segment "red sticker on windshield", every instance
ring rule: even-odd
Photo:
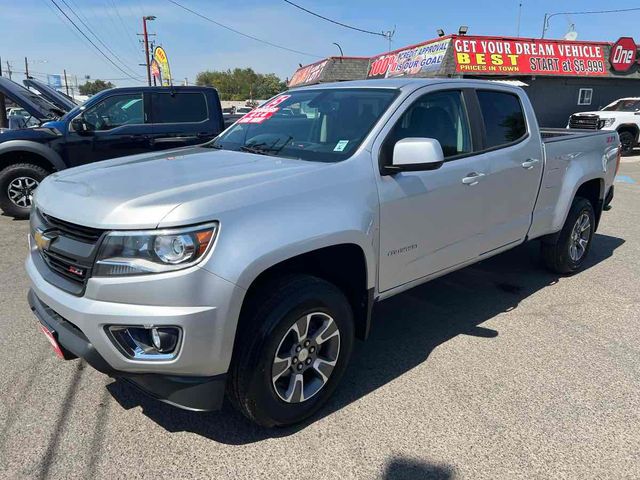
[[[290,95],[281,95],[268,102],[262,106],[251,111],[238,120],[237,123],[260,123],[272,117],[279,110],[278,105],[290,97]]]

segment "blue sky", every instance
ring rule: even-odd
[[[141,31],[141,15],[155,15],[158,19],[149,25],[168,54],[174,78],[194,80],[197,72],[208,69],[223,69],[249,66],[262,73],[275,73],[283,78],[290,76],[299,63],[310,63],[318,57],[338,54],[337,47],[332,42],[340,43],[346,55],[371,55],[388,50],[385,39],[348,30],[311,16],[279,0],[177,0],[185,5],[235,29],[312,55],[306,56],[277,49],[234,34],[193,15],[164,0],[55,0],[63,8],[72,7],[111,49],[139,76],[144,76],[142,51],[134,34]],[[393,49],[435,37],[435,29],[442,28],[448,33],[455,32],[462,23],[470,26],[469,34],[510,36],[517,33],[518,4],[522,2],[521,36],[540,37],[544,12],[580,11],[637,7],[637,2],[622,0],[607,2],[593,0],[571,1],[459,1],[421,2],[414,0],[355,0],[347,1],[325,0],[295,0],[300,4],[323,15],[366,29],[378,31],[396,28]],[[137,84],[132,80],[121,80],[124,76],[80,39],[49,0],[0,0],[0,52],[5,72],[7,59],[16,71],[24,71],[24,55],[31,59],[30,70],[38,75],[62,72],[63,68],[81,80],[85,77],[114,79],[119,86]],[[559,16],[553,17],[547,37],[560,38],[566,33],[570,22],[575,23],[580,39],[614,41],[621,36],[635,36],[640,43],[640,34],[637,30],[640,15],[640,11],[620,14]],[[17,78],[24,78],[24,74],[16,73]]]

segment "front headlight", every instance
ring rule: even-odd
[[[615,118],[601,118],[599,121],[599,128],[603,128],[608,127],[614,124],[615,122]]]
[[[111,232],[104,238],[97,256],[93,276],[118,276],[135,275],[173,271],[189,267],[199,262],[209,250],[215,239],[218,228],[218,222],[186,228],[176,229],[137,231],[117,231]]]

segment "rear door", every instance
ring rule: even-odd
[[[379,278],[380,291],[384,291],[424,277],[430,276],[476,257],[481,253],[480,240],[485,226],[484,219],[488,202],[492,195],[487,181],[490,165],[487,156],[474,154],[479,145],[478,133],[470,127],[477,122],[477,110],[472,91],[459,89],[443,90],[429,87],[413,94],[406,102],[411,102],[407,108],[397,113],[392,120],[391,128],[382,132],[384,139],[380,147],[381,163],[390,165],[394,144],[404,138],[434,138],[441,144],[445,158],[444,164],[436,170],[405,172],[379,176],[380,216],[380,255]]]
[[[211,127],[210,114],[205,94],[200,91],[172,91],[168,89],[164,91],[153,91],[149,93],[150,121],[152,125],[151,134],[152,132],[151,146],[152,150],[162,150],[200,144],[212,139],[216,134]]]
[[[489,194],[485,221],[487,222],[482,241],[483,253],[522,241],[526,236],[531,223],[532,214],[540,185],[543,167],[542,145],[536,120],[529,103],[523,103],[515,91],[507,91],[496,88],[476,89],[478,104],[482,118],[483,136],[483,151],[489,163],[489,174],[486,179]]]

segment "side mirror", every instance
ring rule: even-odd
[[[93,132],[89,125],[85,120],[82,115],[77,115],[71,122],[71,126],[74,132],[75,132],[79,135],[91,135]]]
[[[391,174],[403,171],[415,171],[434,170],[440,168],[444,162],[444,155],[440,144],[438,140],[430,138],[406,138],[398,141],[395,145],[393,152],[392,165],[383,167],[384,174]]]

